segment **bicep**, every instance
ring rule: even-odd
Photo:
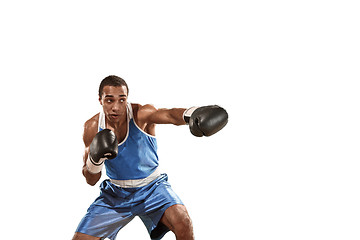
[[[84,153],[84,164],[88,156],[90,149],[90,145],[93,139],[97,133],[97,124],[93,122],[87,122],[84,124],[83,141],[85,146]]]

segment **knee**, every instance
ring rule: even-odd
[[[185,239],[187,240],[194,239],[193,234],[193,229],[192,222],[189,216],[185,207],[186,206],[180,205],[174,205],[166,210],[164,215],[162,219],[162,223],[167,227],[175,234],[177,239]]]
[[[88,235],[82,233],[76,232],[74,235],[72,240],[99,240],[102,238],[96,237],[95,237]]]
[[[176,236],[188,235],[193,232],[193,229],[192,222],[189,216],[187,214],[186,216],[182,216],[174,225],[174,231]]]

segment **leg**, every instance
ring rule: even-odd
[[[119,231],[135,217],[130,210],[131,206],[127,200],[122,197],[127,193],[121,189],[116,188],[106,179],[101,185],[101,194],[88,209],[86,214],[80,222],[75,232],[76,232],[72,240],[98,240],[104,238],[114,239]],[[117,202],[116,206],[113,202]]]
[[[167,227],[176,235],[176,239],[179,240],[192,240],[194,239],[192,223],[185,206],[183,205],[177,204],[168,208],[165,212],[160,221]]]
[[[96,237],[95,237],[85,234],[77,232],[74,235],[73,239],[71,240],[99,240],[102,238]]]

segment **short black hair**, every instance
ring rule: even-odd
[[[103,88],[106,86],[125,86],[127,90],[127,94],[129,94],[129,91],[128,86],[124,79],[121,78],[117,76],[113,75],[109,75],[101,81],[99,88],[99,97],[101,98],[103,92]]]

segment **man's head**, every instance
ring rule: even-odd
[[[100,103],[103,107],[104,112],[107,119],[111,122],[118,122],[125,119],[126,115],[127,111],[126,111],[128,91],[128,87],[126,83],[122,78],[112,75],[102,80],[99,89],[99,99]]]
[[[119,77],[114,75],[107,76],[109,77],[104,78],[100,84],[99,89],[99,95],[100,99],[102,97],[103,89],[106,86],[125,86],[127,90],[127,96],[129,92],[129,90],[127,84],[123,79]]]

